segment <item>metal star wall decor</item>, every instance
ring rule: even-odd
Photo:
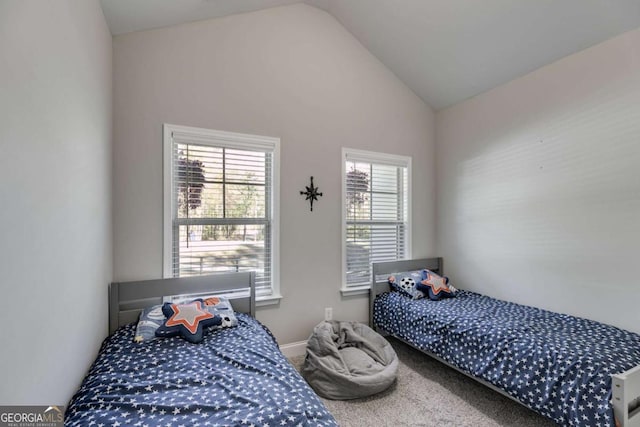
[[[304,200],[309,200],[310,202],[310,210],[313,211],[313,204],[314,200],[318,201],[318,197],[323,195],[323,193],[322,192],[318,192],[318,187],[314,187],[313,178],[311,175],[310,180],[310,186],[306,186],[306,191],[300,191],[301,196],[302,195],[306,195],[306,199]]]

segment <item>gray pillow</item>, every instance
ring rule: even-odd
[[[162,311],[162,305],[155,305],[146,308],[141,312],[134,337],[134,341],[139,343],[156,339],[155,331],[163,324],[165,317]]]
[[[222,318],[222,324],[209,327],[210,331],[211,330],[237,326],[238,322],[231,304],[227,297],[211,297],[204,300],[205,308],[214,315],[219,314]]]
[[[412,298],[413,299],[420,299],[425,297],[424,293],[416,288],[416,284],[420,283],[422,279],[422,270],[415,270],[417,271],[412,271],[393,273],[388,277],[388,281],[392,288],[399,292]]]

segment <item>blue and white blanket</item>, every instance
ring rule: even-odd
[[[561,425],[572,426],[615,426],[611,403],[611,374],[623,372],[640,364],[640,335],[589,320],[498,300],[472,292],[459,291],[457,298],[434,301],[425,299],[413,300],[396,292],[384,293],[377,298],[374,305],[374,325],[420,349],[428,351],[457,367],[500,388],[532,409]]]
[[[336,422],[317,396],[279,350],[274,338],[258,321],[246,315],[238,314],[238,327],[209,332],[202,344],[192,344],[180,338],[160,339],[141,344],[132,342],[136,325],[123,326],[105,340],[95,362],[69,405],[65,418],[65,426],[265,426],[337,426]]]

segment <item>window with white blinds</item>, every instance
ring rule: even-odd
[[[343,149],[343,253],[344,289],[371,285],[371,263],[404,259],[410,257],[410,171],[411,159],[408,157],[348,149]]]
[[[234,271],[255,271],[257,296],[277,295],[276,283],[277,227],[275,208],[277,185],[278,139],[170,125],[165,125],[165,277],[178,277]]]

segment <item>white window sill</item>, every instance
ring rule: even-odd
[[[273,305],[277,305],[283,297],[279,294],[269,294],[271,295],[257,296],[256,299],[256,307],[268,306]]]
[[[361,286],[355,286],[345,287],[343,286],[340,290],[341,293],[343,297],[348,296],[363,295],[367,294],[367,296],[370,292],[370,285],[363,285]]]

